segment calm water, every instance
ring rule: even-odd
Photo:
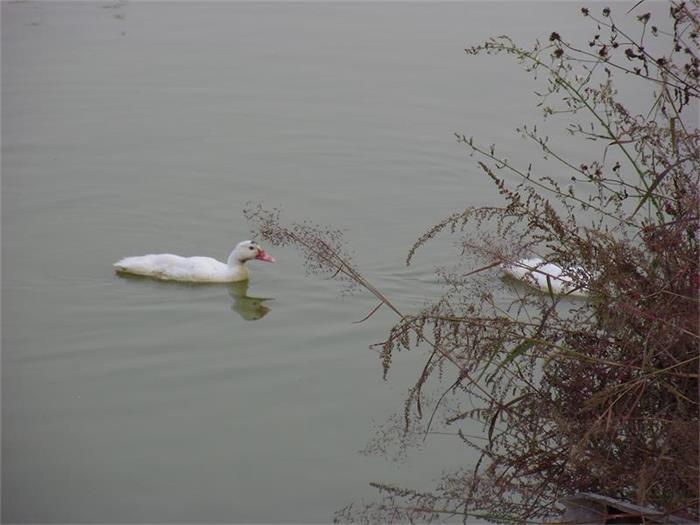
[[[509,33],[526,43],[577,22],[578,4],[488,3],[433,4],[343,3],[74,3],[2,2],[2,520],[10,522],[327,522],[342,505],[375,495],[367,483],[376,479],[424,489],[445,469],[470,463],[468,452],[452,437],[436,436],[402,463],[360,454],[374,427],[402,409],[404,394],[418,375],[422,355],[401,355],[386,383],[371,343],[381,340],[393,318],[386,312],[361,325],[352,324],[375,305],[365,293],[342,297],[335,282],[305,276],[298,253],[272,249],[277,265],[254,264],[249,287],[190,286],[116,277],[110,264],[122,256],[160,251],[225,258],[235,243],[251,236],[241,211],[248,200],[281,207],[290,220],[308,219],[345,229],[359,267],[403,308],[410,310],[438,293],[433,268],[453,261],[459,251],[443,241],[423,251],[409,270],[402,264],[409,246],[424,229],[455,209],[500,200],[452,134],[459,130],[499,144],[523,160],[533,152],[512,130],[535,116],[530,79],[506,59],[468,58],[462,49],[494,34]]]

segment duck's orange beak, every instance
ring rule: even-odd
[[[276,262],[274,258],[261,248],[260,248],[257,255],[256,255],[255,259],[267,262],[271,262],[272,263]]]

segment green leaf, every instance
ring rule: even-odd
[[[633,218],[646,202],[653,196],[653,192],[659,184],[675,165],[669,167],[657,176],[640,201],[635,209],[630,216],[630,219]],[[653,198],[651,202],[655,202]]]
[[[515,347],[506,357],[499,365],[499,369],[505,366],[511,362],[517,357],[521,355],[534,346],[537,343],[531,339],[527,339]]]

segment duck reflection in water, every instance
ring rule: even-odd
[[[233,301],[230,307],[232,311],[236,313],[245,320],[252,321],[261,319],[269,313],[271,309],[265,302],[273,299],[247,296],[249,281],[245,281],[226,283],[226,287],[229,295]],[[178,287],[195,288],[199,289],[204,288],[221,288],[222,284],[202,283],[194,283],[156,280],[146,276],[128,274],[120,272],[116,274],[122,279],[130,281],[148,282],[157,287]]]
[[[228,284],[228,290],[229,294],[233,300],[233,304],[231,306],[231,310],[235,312],[246,320],[258,320],[262,318],[270,312],[270,307],[263,303],[271,298],[251,297],[247,295],[248,285],[249,281],[245,281],[232,283]]]

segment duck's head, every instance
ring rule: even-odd
[[[234,249],[229,258],[229,264],[236,262],[241,264],[254,259],[269,262],[275,262],[275,259],[264,250],[256,241],[248,240],[239,243]]]

